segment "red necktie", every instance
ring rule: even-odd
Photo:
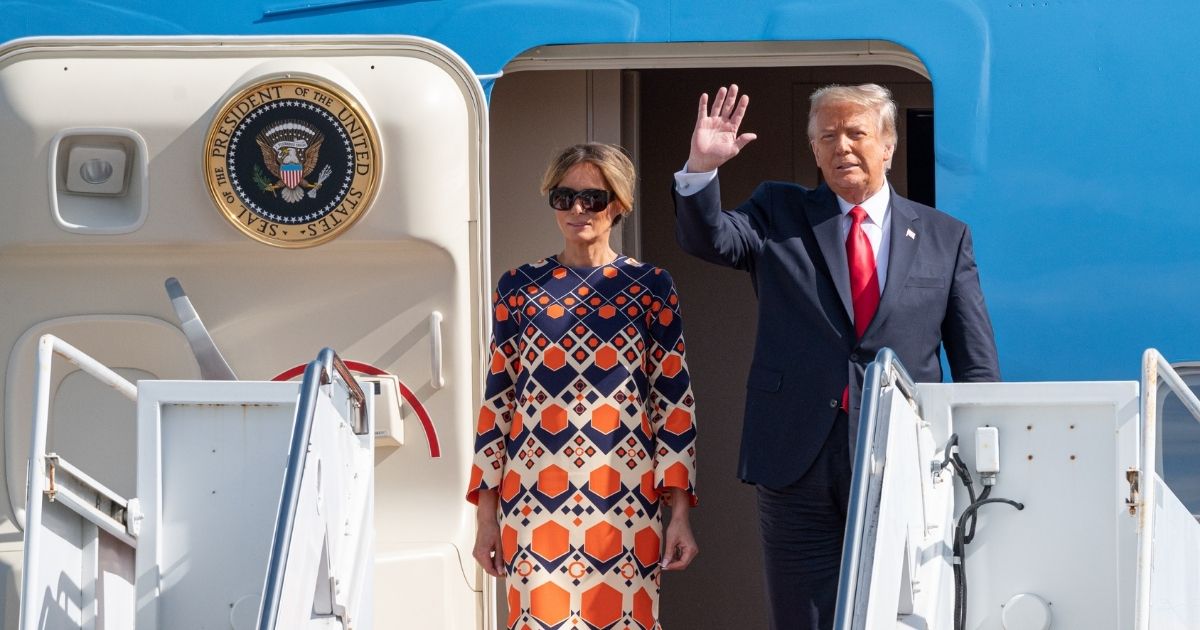
[[[874,252],[870,242],[862,228],[862,224],[867,215],[864,209],[856,205],[849,211],[852,223],[846,242],[846,249],[849,268],[850,283],[854,314],[854,321],[857,339],[861,339],[877,310],[880,299],[880,290]],[[849,393],[848,386],[843,393],[841,409],[848,412]]]
[[[876,312],[880,299],[880,289],[874,253],[871,243],[861,226],[867,215],[864,209],[859,206],[854,206],[849,213],[852,220],[852,224],[846,242],[846,247],[854,314],[854,320],[857,337],[861,339]]]

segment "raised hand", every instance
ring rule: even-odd
[[[722,87],[716,92],[710,111],[707,93],[701,95],[696,122],[691,141],[687,170],[691,172],[704,172],[714,170],[739,153],[741,149],[758,137],[753,133],[737,134],[748,106],[749,98],[746,94],[738,98],[738,85],[732,84],[728,88]]]

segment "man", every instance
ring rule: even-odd
[[[997,355],[966,225],[936,210],[898,196],[885,178],[896,144],[896,107],[885,87],[870,85],[824,87],[813,94],[808,124],[809,142],[825,183],[813,190],[789,183],[763,182],[748,201],[730,211],[722,211],[716,170],[757,137],[738,131],[750,100],[735,85],[718,90],[709,109],[707,94],[701,96],[688,162],[676,176],[677,240],[686,251],[707,261],[749,271],[759,299],[756,347],[750,370],[739,467],[740,479],[756,485],[772,629],[830,629],[834,612],[851,473],[850,465],[865,367],[882,347],[891,347],[916,381],[941,382],[940,348],[944,346],[954,381],[998,381]]]

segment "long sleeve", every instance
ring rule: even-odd
[[[943,343],[954,382],[988,382],[1001,380],[993,330],[980,284],[969,228],[964,228],[958,251],[946,313],[942,326]]]
[[[766,209],[771,207],[769,183],[760,185],[751,198],[737,208],[726,212],[721,209],[719,178],[715,178],[695,194],[684,195],[673,189],[676,214],[676,238],[682,249],[706,261],[743,270],[751,269],[768,233],[769,216]]]
[[[507,458],[505,439],[512,425],[515,407],[515,387],[520,365],[519,338],[521,311],[524,299],[516,285],[514,272],[510,271],[501,279],[493,296],[492,331],[488,364],[482,404],[478,415],[474,455],[466,499],[472,503],[478,503],[479,490],[494,489],[500,485]]]
[[[680,314],[679,298],[670,275],[665,270],[655,269],[658,280],[655,285],[652,305],[646,315],[650,342],[648,349],[646,370],[649,378],[650,390],[647,413],[655,439],[654,466],[654,487],[658,491],[668,488],[680,488],[690,494],[692,505],[696,503],[695,485],[696,467],[696,444],[695,404],[686,361],[682,318]]]

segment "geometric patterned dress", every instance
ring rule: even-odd
[[[480,489],[498,489],[502,555],[507,569],[508,629],[521,630],[657,630],[662,522],[659,497],[665,487],[684,489],[694,505],[695,449],[694,400],[685,359],[679,302],[671,277],[664,270],[623,256],[602,267],[567,268],[552,257],[510,271],[501,278],[493,298],[493,330],[484,397],[478,419],[475,452],[467,498],[475,504]]]

